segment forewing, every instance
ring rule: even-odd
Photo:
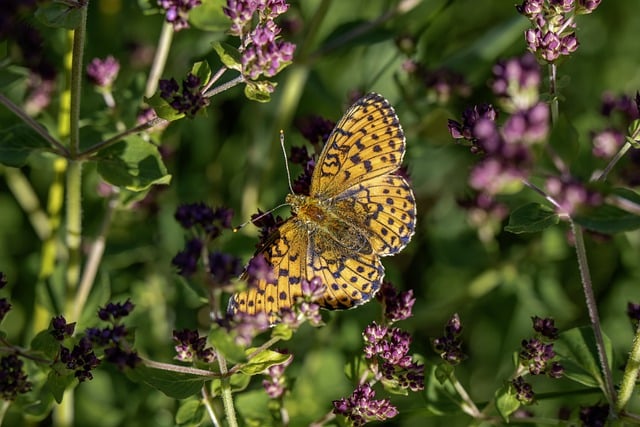
[[[306,229],[293,217],[284,222],[268,240],[261,252],[272,266],[275,279],[275,283],[270,283],[265,280],[259,280],[256,286],[250,285],[246,290],[233,295],[229,302],[229,311],[233,313],[239,312],[253,315],[260,312],[266,312],[272,320],[274,315],[282,308],[291,306],[297,296],[301,296],[301,288],[300,283],[306,271],[306,266],[308,239]]]
[[[384,97],[375,93],[370,93],[352,105],[335,127],[328,139],[319,158],[312,176],[310,192],[311,196],[323,199],[330,198],[365,180],[393,172],[400,166],[405,150],[405,139],[403,131],[394,109]]]

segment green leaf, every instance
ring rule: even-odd
[[[200,425],[204,418],[205,413],[204,406],[201,402],[200,398],[191,397],[181,402],[180,406],[176,413],[175,420],[177,425],[182,426],[196,426]]]
[[[287,341],[291,339],[294,331],[288,326],[281,323],[279,324],[278,324],[272,329],[271,338],[278,338],[283,341]]]
[[[207,61],[200,61],[195,63],[194,63],[191,70],[191,74],[192,74],[199,78],[201,85],[205,85],[211,77],[211,69]]]
[[[170,397],[177,399],[183,399],[198,394],[204,384],[209,378],[194,374],[169,371],[142,366],[139,366],[134,369],[127,370],[126,374],[132,381],[144,383],[160,391]]]
[[[511,386],[504,386],[497,390],[495,394],[496,408],[498,412],[505,422],[508,422],[509,416],[517,410],[521,405],[520,401],[516,397]]]
[[[238,363],[246,360],[245,349],[236,343],[234,339],[235,337],[222,328],[217,328],[210,331],[208,338],[209,343],[229,361],[233,363]]]
[[[231,23],[228,17],[223,13],[223,7],[227,4],[226,0],[202,0],[201,4],[197,7],[192,9],[189,14],[189,23],[194,27],[205,31],[216,32],[221,32],[227,30],[230,26]]]
[[[156,113],[158,117],[166,120],[171,122],[185,117],[185,113],[181,113],[176,110],[164,99],[160,96],[160,92],[156,92],[151,98],[144,98],[144,100]]]
[[[564,376],[572,380],[589,387],[599,387],[603,390],[605,389],[600,367],[600,363],[593,332],[590,327],[579,327],[561,333],[558,339],[554,344],[554,349],[559,358],[558,360],[565,369]],[[607,336],[603,336],[605,349],[609,363],[613,360],[611,343]]]
[[[428,413],[434,415],[455,414],[459,413],[461,403],[460,398],[453,385],[446,375],[443,377],[447,378],[443,383],[437,378],[443,376],[437,373],[439,367],[432,364],[425,373],[425,384],[424,399],[426,403],[426,409]]]
[[[242,70],[241,59],[241,55],[238,49],[227,43],[221,42],[213,42],[212,46],[218,55],[222,63],[227,67],[234,70],[240,71]]]
[[[509,223],[505,228],[506,231],[517,234],[539,232],[550,226],[557,224],[559,219],[556,213],[551,209],[543,205],[536,203],[530,203],[516,209],[510,216]]]
[[[256,101],[265,103],[270,101],[270,96],[277,84],[269,81],[264,80],[262,81],[247,81],[244,89],[245,95],[248,99]]]
[[[139,135],[132,135],[125,140],[119,142],[100,151],[91,159],[98,163],[98,171],[103,179],[113,185],[133,191],[142,191],[155,184],[169,184],[171,177],[167,171],[156,146],[145,141]]]
[[[52,395],[57,403],[60,404],[62,401],[64,393],[76,380],[74,374],[70,373],[66,375],[60,375],[53,370],[49,373],[45,387]]]
[[[606,234],[614,234],[620,232],[630,231],[640,228],[640,216],[634,214],[611,205],[602,205],[575,215],[573,219],[578,224],[590,230]]]
[[[45,25],[56,28],[63,28],[72,30],[77,28],[80,24],[81,20],[81,7],[87,7],[87,5],[81,6],[73,6],[69,3],[65,4],[61,2],[46,2],[39,6],[35,14],[36,18]]]
[[[40,353],[44,358],[53,360],[56,356],[60,348],[60,342],[55,339],[51,333],[50,328],[39,332],[31,341],[31,350]]]
[[[50,148],[49,143],[30,127],[24,124],[18,124],[4,129],[0,130],[0,163],[12,167],[19,167],[25,164],[30,154]]]
[[[240,372],[235,372],[229,379],[229,383],[232,391],[235,392],[241,391],[246,389],[249,384],[251,380],[251,376],[244,374]],[[221,380],[217,378],[212,381],[211,388],[213,395],[219,395],[222,393],[221,384]]]
[[[262,351],[253,357],[246,363],[240,366],[240,371],[248,375],[255,375],[263,372],[268,368],[274,365],[278,365],[283,363],[290,359],[293,355],[280,353],[272,350],[267,349]],[[247,355],[256,350],[255,349],[247,349]]]

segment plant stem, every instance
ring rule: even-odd
[[[551,120],[554,125],[557,122],[559,111],[557,89],[557,69],[555,63],[551,63],[548,65],[549,77],[549,92],[550,96]]]
[[[196,368],[188,366],[177,365],[154,361],[149,359],[142,358],[142,361],[145,366],[150,368],[179,373],[201,376],[206,379],[210,379],[219,377],[219,375],[209,371]]]
[[[71,99],[70,102],[70,138],[69,151],[73,159],[79,151],[79,134],[80,116],[81,94],[83,75],[83,57],[86,34],[88,4],[88,0],[81,8],[80,13],[80,22],[78,26],[74,31],[72,51],[72,58],[70,92]]]
[[[23,211],[27,214],[33,228],[41,241],[48,239],[51,235],[51,227],[47,217],[40,204],[38,197],[29,181],[24,175],[21,170],[17,168],[8,167],[0,169],[6,175],[6,182],[8,187]]]
[[[206,385],[203,385],[202,390],[201,388],[202,400],[203,404],[214,426],[215,427],[219,427],[220,423],[216,414],[211,404],[211,397],[209,393]]]
[[[158,82],[164,70],[171,45],[174,31],[173,29],[173,25],[164,20],[157,49],[151,69],[147,80],[144,95],[148,98],[152,97],[156,91],[158,84]]]
[[[632,347],[625,369],[622,381],[620,386],[620,390],[615,403],[615,413],[619,413],[624,410],[631,396],[635,386],[636,380],[640,371],[640,327],[638,327],[634,339]]]
[[[48,132],[43,126],[28,115],[25,111],[15,104],[8,98],[2,94],[0,94],[0,104],[2,104],[17,116],[27,125],[37,133],[50,144],[54,147],[54,152],[64,157],[68,157],[69,153],[68,149],[52,136]]]
[[[244,76],[241,75],[219,86],[215,87],[202,95],[207,98],[212,97],[217,94],[225,91],[243,82],[244,82]]]
[[[88,255],[87,260],[73,305],[73,316],[70,318],[75,321],[79,321],[90,292],[95,280],[102,256],[104,252],[106,237],[112,220],[113,214],[118,203],[118,195],[116,192],[108,201],[106,209],[99,233],[94,242]]]
[[[230,381],[230,377],[227,375],[228,371],[226,363],[226,360],[222,354],[216,348],[216,356],[222,377],[221,378],[221,396],[227,419],[227,425],[230,427],[238,427],[238,426],[232,394]]]
[[[625,143],[616,154],[610,161],[602,172],[595,180],[597,182],[606,180],[608,175],[617,163],[626,153],[631,147],[631,145],[627,140]]]
[[[602,372],[604,379],[604,393],[611,408],[616,400],[616,394],[614,389],[612,376],[602,334],[597,306],[592,285],[584,241],[582,227],[578,225],[570,219],[572,231],[575,241],[576,252],[586,304],[595,338],[598,353],[601,365]]]
[[[86,159],[98,151],[116,143],[130,135],[135,134],[159,125],[163,125],[169,123],[167,120],[160,118],[154,118],[144,123],[123,131],[121,133],[117,134],[110,138],[95,144],[79,153],[78,154],[77,159]]]

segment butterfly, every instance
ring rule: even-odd
[[[275,280],[259,279],[257,284],[233,295],[229,301],[228,312],[253,314],[264,312],[273,320],[280,309],[292,306],[301,293],[301,281],[319,277],[326,286],[324,294],[317,302],[321,307],[329,309],[346,309],[363,304],[374,296],[382,284],[384,272],[380,257],[397,254],[408,244],[415,231],[416,215],[416,203],[411,187],[403,177],[396,173],[401,165],[406,145],[404,133],[394,109],[384,97],[376,93],[369,93],[354,103],[335,126],[322,150],[311,177],[309,195],[289,194],[285,201],[291,206],[292,216],[279,225],[258,251],[273,268]]]

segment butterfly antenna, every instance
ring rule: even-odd
[[[284,131],[280,129],[280,143],[284,157],[285,162],[285,166],[287,174],[288,183],[290,190],[290,191],[293,195],[294,191],[292,187],[292,184],[290,172],[286,151],[284,143]]]
[[[249,220],[233,228],[233,232],[237,232],[249,224],[259,220],[267,215],[280,208],[288,205],[287,203],[283,203]]]

